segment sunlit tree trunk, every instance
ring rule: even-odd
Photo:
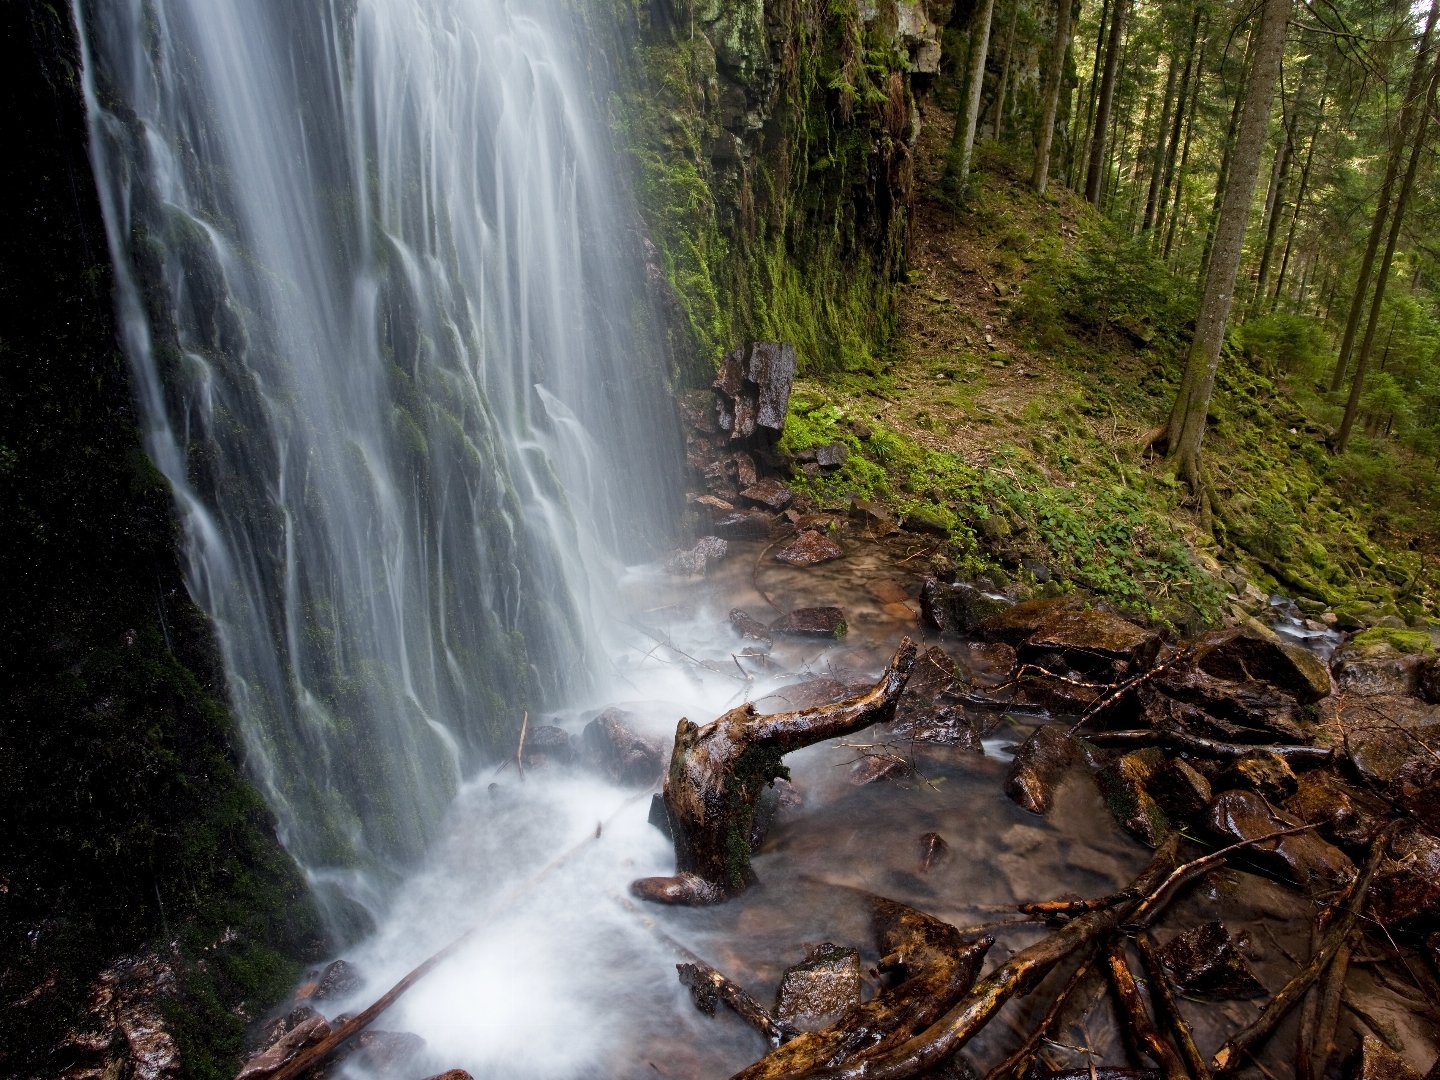
[[[1294,206],[1290,218],[1280,266],[1273,296],[1272,309],[1278,306],[1289,266],[1299,219],[1308,189],[1315,149],[1319,139],[1328,97],[1328,73],[1327,84],[1321,95],[1312,132],[1301,173]]]
[[[1267,293],[1269,276],[1278,229],[1285,200],[1285,190],[1293,157],[1296,114],[1304,82],[1294,95],[1288,117],[1282,105],[1282,124],[1281,141],[1277,149],[1263,219],[1263,240],[1250,309],[1251,314],[1258,312],[1261,302]]]
[[[1275,87],[1279,75],[1291,0],[1265,0],[1254,40],[1254,57],[1247,81],[1243,111],[1235,145],[1230,179],[1215,232],[1215,241],[1197,321],[1180,388],[1164,433],[1167,454],[1177,473],[1200,498],[1202,508],[1209,506],[1200,468],[1200,450],[1243,243],[1259,171],[1260,157],[1266,136]]]
[[[1070,44],[1072,7],[1071,0],[1058,0],[1055,35],[1052,39],[1044,109],[1039,131],[1032,182],[1037,194],[1043,195],[1048,183],[1049,161],[1059,100],[1065,73],[1065,58]]]
[[[1196,47],[1203,7],[1197,4],[1193,18],[1183,73],[1181,77],[1176,103],[1167,138],[1162,129],[1162,139],[1156,161],[1161,170],[1152,179],[1152,189],[1147,204],[1146,217],[1143,226],[1145,230],[1158,229],[1164,219],[1165,209],[1175,172],[1182,131],[1188,131],[1187,117],[1193,113],[1194,101],[1188,102],[1192,72],[1196,61]],[[1161,183],[1155,183],[1157,176]],[[1195,84],[1198,90],[1198,77]]]
[[[1086,105],[1081,122],[1077,124],[1077,138],[1072,142],[1071,157],[1067,170],[1068,184],[1077,189],[1078,171],[1092,135],[1100,72],[1104,54],[1104,47],[1111,9],[1111,0],[1102,0],[1101,16],[1097,36],[1091,76],[1086,91]]]
[[[985,0],[976,16],[971,35],[971,45],[966,97],[963,103],[963,114],[957,115],[956,126],[945,171],[946,179],[963,188],[969,175],[978,120],[994,4],[994,0]]]
[[[1107,137],[1116,79],[1124,40],[1123,36],[1126,11],[1130,0],[1115,0],[1091,141],[1085,193],[1086,200],[1098,208],[1101,202],[1107,152]]]
[[[1182,213],[1181,203],[1188,167],[1195,117],[1202,80],[1205,46],[1202,42],[1196,65],[1195,81],[1190,104],[1186,119],[1184,136],[1178,169],[1176,173],[1173,200],[1162,253],[1163,259],[1169,259],[1176,236],[1178,223]],[[1164,220],[1169,189],[1168,180],[1161,204],[1159,220]]]
[[[1013,66],[1014,46],[1016,27],[1021,0],[1012,0],[1010,17],[1003,57],[1002,73],[997,95],[993,128],[993,138],[998,141],[1002,136],[1004,125],[1004,116],[1008,87]]]

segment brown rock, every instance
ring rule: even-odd
[[[1297,778],[1285,760],[1273,752],[1257,750],[1234,761],[1224,773],[1222,779],[1222,786],[1241,787],[1255,791],[1269,802],[1279,804],[1294,794],[1297,788]]]
[[[741,510],[715,518],[712,526],[716,535],[733,540],[756,539],[768,539],[775,519],[770,513],[759,510]]]
[[[1078,751],[1077,742],[1059,727],[1043,726],[1036,729],[1016,751],[1005,785],[1006,794],[1025,810],[1042,815],[1047,814],[1052,807],[1055,791],[1076,759]]]
[[[1285,802],[1284,809],[1304,823],[1318,825],[1320,833],[1333,842],[1352,848],[1361,848],[1367,846],[1380,826],[1381,820],[1367,803],[1371,799],[1326,771],[1317,770],[1298,777],[1296,793]]]
[[[124,958],[102,972],[91,985],[81,1021],[56,1048],[54,1060],[68,1063],[57,1075],[62,1080],[121,1077],[127,1080],[170,1080],[184,1076],[183,1064],[165,1014],[167,1003],[177,992],[176,974],[168,962],[155,955]]]
[[[426,1080],[474,1080],[471,1074],[462,1069],[454,1069],[426,1078]]]
[[[950,850],[948,842],[937,832],[928,832],[919,837],[920,857],[918,872],[925,875],[933,867],[948,859]]]
[[[1253,681],[1265,682],[1289,694],[1302,704],[1312,703],[1330,695],[1332,685],[1328,669],[1315,655],[1300,647],[1248,628],[1231,628],[1206,635],[1195,644],[1195,666],[1210,675],[1229,682],[1247,683]]]
[[[741,491],[740,497],[750,502],[777,512],[782,511],[794,501],[794,492],[778,480],[771,477],[767,477]]]
[[[839,638],[844,636],[848,629],[843,611],[839,607],[825,606],[796,609],[776,620],[769,626],[769,632],[774,635],[809,637]]]
[[[741,609],[737,608],[731,610],[728,617],[729,622],[732,628],[740,637],[764,643],[767,647],[772,641],[767,627]]]
[[[1429,752],[1412,756],[1396,773],[1392,785],[1392,793],[1403,809],[1434,835],[1440,835],[1440,761]]]
[[[309,996],[312,1001],[326,1001],[344,997],[359,989],[364,979],[353,965],[342,959],[337,959],[325,967],[319,976]]]
[[[1154,661],[1160,646],[1159,635],[1106,612],[1091,610],[1059,610],[1046,617],[1018,649],[1018,660],[1057,670],[1056,662],[1090,677],[1113,681],[1129,673],[1147,668]]]
[[[1181,988],[1187,992],[1217,1000],[1247,999],[1265,995],[1267,991],[1257,978],[1224,925],[1218,921],[1212,921],[1178,934],[1159,950],[1159,957]]]
[[[831,1026],[852,1006],[861,1002],[859,952],[827,943],[808,948],[805,961],[786,969],[777,992],[774,1015],[803,1031],[818,1031]]]
[[[307,1018],[288,1030],[275,1042],[244,1063],[235,1080],[262,1080],[275,1072],[299,1052],[317,1043],[330,1033],[330,1024],[322,1015],[313,1012]]]
[[[836,541],[817,531],[809,530],[799,534],[796,538],[777,551],[774,557],[779,561],[798,566],[810,566],[842,557],[845,551]]]
[[[1389,839],[1385,856],[1378,867],[1369,891],[1369,912],[1385,927],[1399,926],[1440,915],[1440,840],[1418,829],[1406,828]]]
[[[862,692],[869,686],[868,680],[857,678],[841,678],[833,676],[819,676],[783,687],[754,702],[757,711],[764,713],[784,712],[832,704]]]
[[[1356,875],[1355,865],[1342,851],[1310,832],[1293,834],[1247,847],[1248,857],[1310,890],[1327,890],[1347,885]],[[1217,796],[1207,816],[1207,824],[1211,831],[1231,841],[1251,840],[1279,830],[1302,824],[1289,815],[1275,810],[1253,792],[1236,789]]]
[[[956,746],[983,752],[980,735],[969,721],[960,698],[966,690],[966,682],[952,659],[939,647],[932,647],[918,658],[898,702],[891,732],[899,738]]]
[[[1147,789],[1164,813],[1172,819],[1182,821],[1198,816],[1206,810],[1213,797],[1212,788],[1207,778],[1184,760],[1174,758],[1166,761],[1157,768],[1147,784]]]
[[[734,512],[735,508],[731,502],[712,495],[691,495],[687,500],[693,505],[712,520],[726,516]]]
[[[1404,695],[1416,693],[1424,658],[1419,655],[1402,653],[1383,642],[1367,645],[1359,645],[1348,641],[1332,657],[1332,668],[1337,685],[1348,693],[1367,695],[1381,694]]]
[[[1440,655],[1429,657],[1423,660],[1417,672],[1416,679],[1416,692],[1421,699],[1431,704],[1440,704]]]
[[[1016,604],[1003,611],[983,620],[974,629],[975,635],[982,641],[1001,642],[1018,646],[1038,630],[1047,619],[1062,612],[1078,610],[1083,606],[1082,599],[1072,595],[1024,601]]]
[[[892,753],[866,753],[856,762],[849,775],[849,782],[856,786],[863,786],[874,782],[905,779],[913,775],[914,769],[906,759]]]
[[[1152,749],[1126,754],[1096,773],[1096,783],[1102,797],[1118,824],[1145,845],[1154,848],[1170,833],[1171,826],[1164,813],[1145,787],[1156,771],[1161,756],[1158,751]]]
[[[635,719],[633,714],[612,707],[604,710],[585,727],[582,735],[586,756],[598,770],[616,783],[628,786],[646,786],[654,783],[661,774],[663,755],[661,749],[636,733],[631,726]]]
[[[749,454],[742,451],[731,455],[731,462],[734,469],[737,485],[742,489],[747,488],[757,483],[759,475],[754,458]]]

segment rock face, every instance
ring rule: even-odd
[[[783,429],[790,393],[796,373],[796,354],[792,345],[777,343],[756,343],[736,348],[726,355],[714,385],[716,409],[719,427],[728,434],[730,443],[768,448],[778,442]]]

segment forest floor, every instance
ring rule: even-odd
[[[840,439],[853,451],[844,469],[808,483],[822,503],[856,495],[888,501],[907,517],[947,533],[957,572],[1024,591],[1078,584],[1132,614],[1190,630],[1225,619],[1248,594],[1253,605],[1261,593],[1293,597],[1305,614],[1345,629],[1379,625],[1397,631],[1433,625],[1440,596],[1440,493],[1432,463],[1408,461],[1378,440],[1338,460],[1325,449],[1330,404],[1270,363],[1226,348],[1205,446],[1218,511],[1214,533],[1201,528],[1187,492],[1146,448],[1147,434],[1163,422],[1174,394],[1188,334],[1190,288],[1127,236],[1121,236],[1061,183],[1041,200],[1029,189],[1025,154],[985,141],[977,148],[975,173],[962,200],[946,193],[942,180],[950,114],[927,103],[918,148],[918,180],[907,279],[898,291],[896,332],[885,357],[871,370],[797,383],[785,440],[792,451]]]

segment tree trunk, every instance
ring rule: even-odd
[[[1214,244],[1218,220],[1225,197],[1244,99],[1243,94],[1236,94],[1223,144],[1219,171],[1216,183],[1216,188],[1200,263],[1199,281],[1206,281],[1209,275],[1209,264]],[[1244,60],[1242,64],[1242,83],[1248,83],[1249,74],[1253,61],[1255,38],[1252,34],[1248,41]],[[1224,89],[1222,56],[1222,89]]]
[[[1177,472],[1203,500],[1204,492],[1200,469],[1200,452],[1214,381],[1259,169],[1259,165],[1284,46],[1291,0],[1265,0],[1254,40],[1254,56],[1244,97],[1244,107],[1234,151],[1231,175],[1215,232],[1215,243],[1197,321],[1180,388],[1165,430],[1166,451]]]
[[[1162,254],[1163,259],[1169,260],[1182,210],[1181,201],[1188,169],[1188,163],[1201,84],[1206,43],[1202,43],[1196,65],[1195,78],[1191,101],[1186,118],[1184,137],[1179,166],[1176,174],[1172,210],[1167,228]],[[1165,199],[1162,198],[1160,219],[1165,217]]]
[[[1316,146],[1318,142],[1328,96],[1328,73],[1327,84],[1321,96],[1317,110],[1315,123],[1307,149],[1298,187],[1294,207],[1291,214],[1280,267],[1273,296],[1272,310],[1278,305],[1282,292],[1288,269],[1299,218],[1307,191]]]
[[[1376,281],[1365,332],[1356,363],[1354,374],[1335,448],[1336,455],[1345,451],[1355,420],[1363,390],[1366,368],[1370,357],[1401,228],[1429,129],[1430,108],[1440,76],[1440,49],[1436,49],[1436,65],[1417,108],[1416,125],[1410,155],[1391,219],[1384,253]]]
[[[1019,9],[1021,0],[1012,0],[1011,11],[1004,51],[1002,73],[997,95],[993,128],[993,138],[998,141],[1002,135],[1004,124],[1004,112],[1010,75],[1013,65],[1014,42]]]
[[[1057,0],[1056,30],[1051,45],[1050,61],[1047,76],[1045,102],[1036,150],[1032,183],[1038,195],[1044,195],[1048,183],[1049,161],[1058,106],[1065,70],[1065,58],[1070,45],[1072,0]]]
[[[1094,114],[1105,40],[1111,12],[1111,0],[1102,0],[1102,7],[1090,80],[1087,89],[1087,99],[1082,123],[1077,122],[1077,137],[1072,148],[1072,157],[1067,170],[1068,183],[1073,189],[1077,187],[1076,167],[1080,164],[1080,155],[1089,144],[1093,132]]]
[[[983,6],[977,15],[971,35],[971,48],[963,115],[958,115],[945,172],[946,179],[963,189],[969,174],[973,151],[989,43],[990,28],[995,0],[984,0]]]
[[[1181,78],[1176,107],[1168,139],[1164,147],[1162,181],[1158,193],[1158,201],[1154,207],[1147,207],[1147,219],[1146,229],[1159,228],[1164,219],[1166,205],[1174,176],[1182,129],[1188,134],[1188,117],[1193,114],[1195,103],[1192,99],[1186,108],[1193,68],[1197,67],[1196,49],[1203,7],[1197,4],[1192,23],[1184,70]],[[1196,70],[1195,85],[1198,92],[1199,78]],[[1200,62],[1203,63],[1203,45],[1200,54]]]
[[[1177,67],[1173,57],[1169,64],[1157,137],[1153,148],[1147,197],[1141,225],[1142,231],[1149,231],[1154,225],[1160,186],[1167,154],[1167,137],[1170,131],[1172,110],[1175,106],[1174,93],[1177,80]],[[1180,100],[1183,104],[1184,92],[1182,88]]]
[[[662,903],[695,905],[721,902],[746,890],[756,879],[750,863],[750,835],[757,803],[763,790],[787,773],[780,761],[785,753],[828,739],[852,733],[891,716],[915,659],[916,647],[905,638],[878,682],[868,692],[835,704],[770,715],[759,715],[750,703],[731,710],[702,728],[685,718],[679,722],[663,795],[676,854],[677,875],[633,881],[630,889],[640,898]]]
[[[1282,133],[1281,144],[1277,149],[1263,221],[1263,241],[1250,310],[1251,314],[1257,313],[1262,300],[1266,295],[1275,242],[1284,201],[1284,192],[1293,155],[1295,112],[1301,95],[1297,92],[1292,102],[1291,114],[1287,119],[1282,105]]]
[[[1365,300],[1369,289],[1374,260],[1389,213],[1393,187],[1415,118],[1416,104],[1424,89],[1430,39],[1440,10],[1440,0],[1432,0],[1426,26],[1418,47],[1404,104],[1392,135],[1391,149],[1377,202],[1377,206],[1351,303],[1337,361],[1331,377],[1329,388],[1331,392],[1338,391],[1344,381]]]
[[[1116,77],[1122,46],[1126,11],[1130,0],[1115,0],[1092,136],[1087,174],[1085,198],[1099,209],[1103,186],[1106,157],[1106,140],[1113,100]]]

